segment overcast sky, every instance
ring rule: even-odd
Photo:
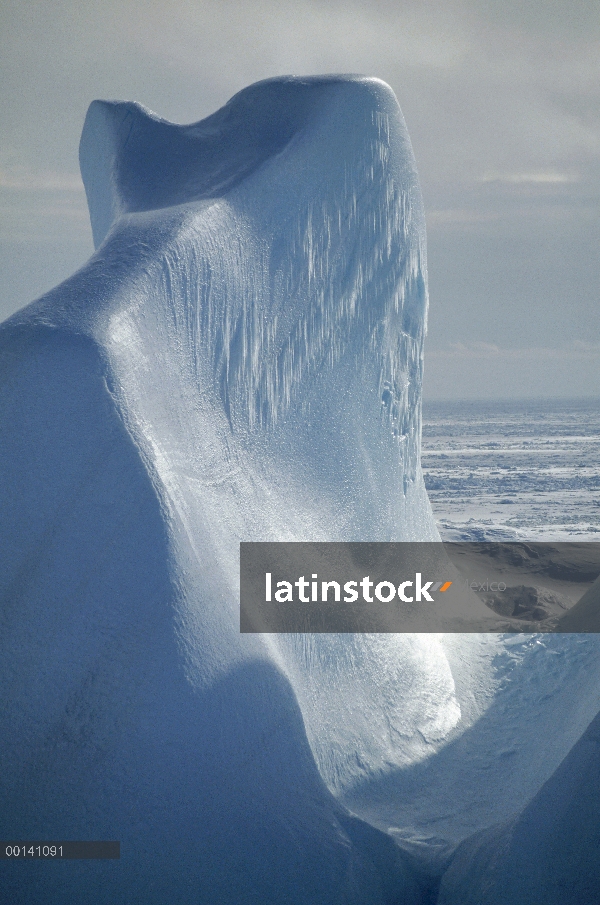
[[[429,251],[430,315],[426,354],[425,398],[600,395],[600,0],[465,0],[344,2],[313,0],[125,0],[96,2],[0,0],[0,319],[74,272],[92,253],[91,235],[77,157],[79,137],[88,105],[94,98],[136,99],[170,121],[193,122],[209,114],[247,84],[272,75],[354,72],[381,77],[392,86],[403,110],[413,144],[425,200]]]

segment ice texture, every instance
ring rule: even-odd
[[[598,855],[600,848],[600,715],[598,715],[555,773],[519,815],[470,838],[459,847],[442,881],[438,905],[530,905],[534,903],[585,905],[600,901],[600,869]]]
[[[420,469],[420,400],[427,299],[424,215],[413,155],[397,100],[384,82],[360,77],[279,78],[248,87],[210,118],[188,127],[169,124],[135,103],[93,102],[81,140],[81,163],[97,250],[84,269],[0,326],[1,409],[0,510],[5,530],[0,552],[1,687],[0,837],[121,840],[120,863],[7,864],[5,889],[11,903],[251,903],[417,903],[423,893],[422,876],[391,838],[458,840],[508,814],[539,790],[599,709],[597,646],[571,640],[549,652],[530,638],[418,635],[240,636],[237,545],[248,540],[438,540]],[[512,794],[501,792],[512,775]]]

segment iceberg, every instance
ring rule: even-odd
[[[252,85],[207,120],[188,127],[166,123],[136,104],[96,102],[90,106],[81,138],[81,164],[97,251],[84,269],[2,325],[2,461],[1,513],[10,530],[2,551],[2,718],[1,825],[5,838],[120,839],[123,855],[116,868],[99,863],[44,866],[8,878],[12,901],[78,899],[94,901],[268,902],[391,901],[390,878],[411,896],[410,872],[390,838],[350,815],[323,780],[386,764],[396,732],[421,747],[443,738],[459,717],[450,669],[437,638],[325,636],[321,639],[239,635],[238,557],[240,540],[377,540],[437,537],[419,467],[422,348],[427,300],[423,209],[410,142],[393,92],[379,80],[360,78],[288,79]]]
[[[403,117],[392,90],[377,78],[351,77],[276,78],[252,85],[207,119],[187,127],[168,123],[135,103],[94,101],[87,114],[79,153],[97,251],[80,272],[0,325],[0,510],[5,531],[0,551],[1,676],[0,835],[6,839],[119,839],[120,862],[5,864],[5,893],[11,902],[283,903],[421,902],[429,883],[414,847],[438,838],[450,846],[511,813],[538,792],[599,710],[600,651],[577,636],[545,646],[528,637],[408,635],[241,635],[239,629],[239,542],[439,540],[420,471],[420,405],[427,298],[425,224],[416,168]],[[508,775],[514,778],[511,794],[502,793]]]

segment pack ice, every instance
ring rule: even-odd
[[[277,78],[250,86],[212,116],[188,127],[167,123],[137,104],[95,101],[88,111],[79,152],[97,252],[81,271],[1,325],[1,683],[0,836],[4,839],[118,839],[120,862],[2,863],[3,901],[14,903],[232,903],[430,903],[454,844],[511,816],[536,796],[599,710],[600,647],[585,636],[239,635],[238,554],[242,540],[437,540],[419,466],[420,401],[427,294],[424,215],[413,155],[397,100],[384,82],[360,77]]]

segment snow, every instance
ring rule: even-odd
[[[438,905],[528,905],[534,901],[551,905],[587,905],[600,899],[600,871],[598,861],[600,838],[600,714],[592,723],[556,772],[518,816],[473,837],[459,847],[442,881]]]
[[[600,650],[592,641],[448,635],[256,636],[239,634],[238,544],[246,540],[437,540],[438,536],[420,471],[420,402],[427,295],[424,215],[413,156],[397,100],[384,82],[358,77],[270,80],[245,89],[214,115],[191,127],[168,124],[134,103],[93,102],[81,140],[81,162],[97,252],[82,270],[0,326],[2,369],[0,475],[0,510],[10,531],[0,550],[2,609],[0,668],[5,706],[1,712],[0,837],[120,839],[124,856],[119,864],[33,865],[26,877],[9,864],[10,901],[84,901],[207,902],[359,902],[420,901],[415,863],[390,840],[434,837],[452,843],[510,813],[547,780],[599,709]]]

